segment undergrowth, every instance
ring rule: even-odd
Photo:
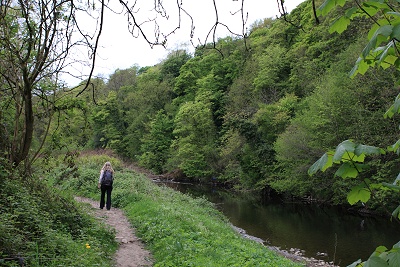
[[[112,266],[112,256],[117,247],[114,237],[114,233],[97,222],[89,216],[82,206],[74,201],[71,193],[59,190],[55,187],[49,187],[42,175],[35,174],[28,177],[13,173],[1,172],[2,176],[0,180],[0,266]]]

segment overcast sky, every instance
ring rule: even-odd
[[[155,65],[165,59],[169,52],[178,48],[187,47],[190,52],[194,51],[193,47],[190,43],[190,21],[186,15],[182,14],[181,19],[181,28],[176,33],[171,35],[168,40],[166,49],[160,46],[150,47],[142,37],[136,38],[132,37],[127,28],[127,18],[120,14],[118,15],[106,10],[103,30],[100,39],[100,46],[98,53],[94,74],[107,78],[117,69],[126,69],[135,65],[142,67]],[[212,0],[178,0],[186,11],[191,14],[194,21],[195,28],[193,42],[197,45],[199,41],[204,42],[208,33],[215,22],[216,16]],[[246,0],[244,3],[244,10],[249,14],[245,28],[249,28],[256,21],[261,19],[279,16],[279,12],[276,0]],[[241,13],[234,13],[241,8],[242,1],[234,0],[217,0],[218,16],[220,22],[229,26],[231,31],[241,33],[242,26]],[[170,32],[178,25],[176,4],[177,0],[163,0],[166,10],[170,16],[168,20],[161,21],[162,32]],[[143,15],[138,19],[147,20],[155,16],[144,11],[150,10],[155,1],[143,0],[137,0],[136,14]],[[288,12],[305,0],[285,0],[285,6]],[[217,29],[217,33],[218,37],[225,37],[230,34],[220,25]],[[71,86],[77,85],[80,81],[71,78],[63,77],[67,82]],[[115,6],[114,11],[120,11],[121,7]],[[153,26],[151,26],[149,37],[151,37]],[[207,41],[212,42],[211,36]]]

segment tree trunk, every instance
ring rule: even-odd
[[[29,81],[25,81],[24,89],[25,111],[25,127],[24,131],[23,142],[20,153],[21,157],[21,160],[25,160],[27,158],[30,148],[32,142],[34,125],[33,107],[32,100],[32,94],[31,85]]]
[[[19,130],[22,134],[21,133],[20,146],[14,146],[14,151],[10,151],[13,156],[12,163],[13,161],[14,166],[18,166],[21,162],[27,159],[32,141],[33,137],[34,123],[33,109],[32,94],[32,86],[28,78],[24,77],[24,81],[23,98],[22,102],[24,110],[23,118],[24,122],[24,128]],[[24,169],[29,169],[29,162],[27,167],[26,165]],[[18,131],[18,129],[15,130]]]

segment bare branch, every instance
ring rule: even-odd
[[[93,74],[95,63],[97,51],[98,46],[101,34],[103,28],[104,18],[104,6],[105,8],[104,0],[101,0],[101,6],[100,23],[100,27],[99,31],[97,35],[94,49],[93,53],[92,66],[90,73],[85,86],[84,87],[77,95],[78,96],[86,90],[89,85],[91,81],[91,78]]]
[[[297,28],[302,30],[304,33],[304,30],[302,26],[301,25],[297,25],[294,21],[289,20],[287,16],[288,14],[284,5],[284,0],[277,0],[278,9],[281,17],[283,17],[284,20],[291,25]],[[319,21],[317,17],[315,16],[318,24],[319,22]],[[314,3],[315,0],[313,0]]]

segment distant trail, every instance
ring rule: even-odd
[[[92,207],[91,213],[92,211],[96,217],[104,221],[108,225],[116,230],[116,238],[120,244],[118,249],[114,256],[115,266],[118,267],[148,267],[152,266],[152,257],[149,251],[145,250],[142,242],[135,236],[134,231],[122,210],[113,208],[109,211],[105,210],[100,210],[98,202],[87,198],[79,197],[74,197],[77,202],[89,203]]]

